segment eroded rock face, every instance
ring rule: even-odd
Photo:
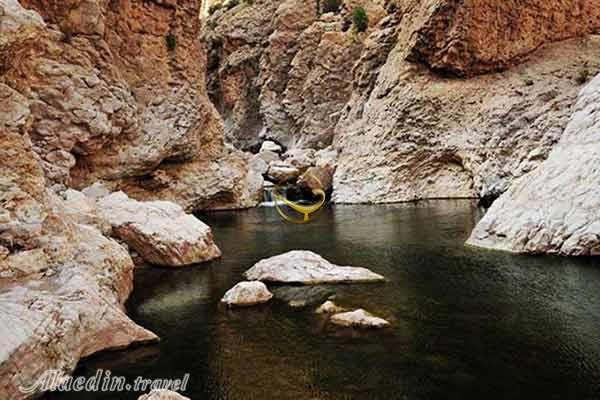
[[[449,72],[464,76],[469,76],[485,72],[501,70],[519,63],[523,57],[538,49],[541,45],[595,32],[600,28],[600,5],[587,1],[570,0],[557,2],[538,0],[523,2],[516,0],[469,0],[460,2],[444,0],[432,0],[420,1],[412,0],[402,5],[410,10],[409,20],[399,39],[408,50],[408,58],[414,61],[423,62],[433,69]]]
[[[227,164],[227,152],[223,146],[222,121],[207,97],[205,87],[205,56],[197,37],[199,29],[199,2],[194,0],[174,2],[136,1],[113,2],[92,0],[63,2],[51,0],[22,0],[21,5],[13,0],[3,0],[0,4],[0,25],[3,30],[0,51],[3,62],[0,82],[22,95],[31,115],[31,138],[34,150],[39,156],[49,184],[84,187],[100,179],[109,181],[112,190],[137,191],[155,200],[154,191],[144,189],[150,179],[168,168],[173,175],[185,175],[186,179],[205,179],[206,172],[197,166],[219,161],[236,170],[235,183],[228,186],[230,203],[190,201],[193,205],[241,208],[257,204],[239,197],[238,193],[247,190],[247,168],[242,164],[234,162]],[[159,194],[166,196],[177,192],[177,185],[171,184]]]
[[[221,300],[221,302],[229,306],[250,306],[268,302],[273,296],[264,283],[255,281],[256,282],[241,282],[235,285],[234,287],[227,291]]]
[[[63,200],[47,189],[40,160],[32,148],[29,134],[31,115],[23,97],[0,83],[0,122],[0,248],[0,398],[21,399],[39,395],[39,388],[28,394],[18,388],[32,386],[46,370],[55,369],[70,374],[80,359],[102,350],[126,347],[132,343],[158,340],[156,335],[138,326],[125,315],[123,306],[133,287],[133,263],[126,249],[113,240],[105,237],[94,226],[79,224]]]
[[[443,78],[420,66],[405,61],[404,50],[400,43],[391,51],[378,74],[367,76],[371,83],[357,87],[337,127],[334,145],[339,152],[334,180],[333,201],[340,203],[382,203],[434,198],[495,198],[506,190],[513,181],[536,168],[548,155],[561,136],[580,87],[578,77],[583,69],[600,70],[600,36],[584,38],[548,45],[529,57],[528,61],[506,72],[481,76],[466,80]],[[384,47],[385,39],[373,37],[374,49]],[[376,40],[383,40],[382,44],[376,45]]]
[[[472,245],[521,253],[551,253],[567,255],[600,255],[600,76],[597,76],[580,94],[569,123],[559,143],[555,146],[547,160],[536,169],[515,182],[506,193],[497,200],[477,226],[467,243]]]
[[[97,200],[98,215],[112,226],[114,234],[125,242],[142,256],[149,263],[162,266],[176,267],[199,263],[211,260],[220,256],[221,252],[214,242],[211,228],[192,215],[186,214],[180,206],[174,203],[162,201],[140,202],[130,199],[124,192],[118,192]]]
[[[362,46],[362,36],[344,30],[344,22],[352,6],[364,5],[370,12],[370,21],[375,24],[385,12],[381,1],[352,1],[342,7],[340,13],[317,14],[317,3],[297,0],[257,0],[252,5],[242,4],[227,11],[220,11],[209,17],[204,25],[204,37],[209,47],[209,88],[211,97],[224,118],[226,135],[236,146],[246,149],[257,148],[262,138],[272,138],[290,148],[322,148],[330,144],[340,111],[349,99],[352,87],[351,69],[359,57]]]
[[[255,280],[271,282],[277,282],[311,284],[328,283],[357,282],[381,282],[385,280],[384,277],[365,268],[357,267],[338,266],[329,262],[317,254],[309,251],[296,250],[261,260],[243,274],[249,280]]]

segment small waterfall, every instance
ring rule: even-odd
[[[263,191],[263,202],[258,206],[263,207],[274,207],[276,204],[276,200],[274,199],[273,192],[275,185],[270,182],[266,181],[265,182],[265,183]],[[279,204],[284,204],[280,202]]]

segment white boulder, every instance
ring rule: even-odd
[[[112,226],[114,234],[135,250],[148,262],[155,265],[175,267],[188,265],[208,261],[221,256],[221,252],[214,242],[212,232],[209,226],[205,224],[192,215],[186,214],[180,206],[174,203],[163,201],[141,202],[131,199],[122,192],[116,192],[97,201],[97,213]]]
[[[390,326],[389,322],[382,318],[376,317],[362,309],[358,309],[353,311],[340,313],[333,315],[330,320],[333,324],[345,327],[372,328],[384,328]]]
[[[142,395],[137,400],[191,400],[187,397],[183,396],[176,392],[168,390],[160,389],[152,390],[150,393]]]
[[[252,282],[241,282],[237,284],[232,288],[226,292],[224,296],[221,300],[221,302],[229,306],[250,306],[268,302],[273,296],[264,283],[256,281]]]
[[[259,261],[251,268],[244,273],[245,279],[252,280],[293,283],[311,284],[328,283],[359,282],[381,282],[385,280],[384,277],[369,270],[361,267],[339,266],[331,263],[319,255],[309,251],[295,250]]]

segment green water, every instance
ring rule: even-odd
[[[339,206],[325,210],[314,222],[303,226],[284,223],[273,208],[200,215],[211,226],[224,257],[216,262],[179,270],[151,269],[139,270],[128,310],[134,320],[162,337],[161,343],[123,351],[102,354],[82,362],[77,374],[93,375],[98,367],[132,379],[139,374],[149,378],[179,377],[190,372],[190,381],[185,395],[194,400],[217,399],[570,399],[600,399],[600,263],[598,259],[577,260],[555,257],[526,257],[463,247],[463,243],[482,213],[469,201],[439,201],[389,206]],[[294,249],[313,250],[335,263],[369,267],[390,280],[382,284],[331,286],[338,304],[349,307],[361,307],[391,321],[392,328],[383,332],[365,332],[334,329],[311,309],[295,310],[280,302],[247,309],[225,310],[217,303],[226,290],[242,279],[242,273],[259,259]],[[80,393],[47,396],[52,399],[136,399],[139,393]]]

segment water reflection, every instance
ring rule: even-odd
[[[312,223],[304,225],[285,224],[271,208],[232,213],[218,213],[200,216],[213,227],[224,258],[207,265],[178,270],[146,269],[137,272],[135,292],[128,306],[134,319],[163,337],[150,357],[132,357],[129,351],[101,355],[84,362],[80,373],[90,374],[99,366],[111,365],[114,374],[176,377],[186,372],[192,373],[191,386],[186,394],[193,399],[475,399],[600,399],[600,272],[598,259],[576,260],[554,257],[525,257],[464,247],[463,243],[481,214],[471,201],[438,201],[390,206],[340,206],[325,210]],[[336,330],[310,308],[297,310],[278,302],[243,310],[226,310],[217,305],[222,294],[242,278],[242,273],[259,259],[293,249],[310,249],[337,263],[365,266],[389,278],[385,284],[332,286],[338,304],[348,307],[362,307],[392,321],[392,330],[366,333]],[[85,398],[114,399],[114,395],[96,394]],[[118,398],[135,399],[137,394],[122,395]],[[64,395],[50,398],[82,398]]]

